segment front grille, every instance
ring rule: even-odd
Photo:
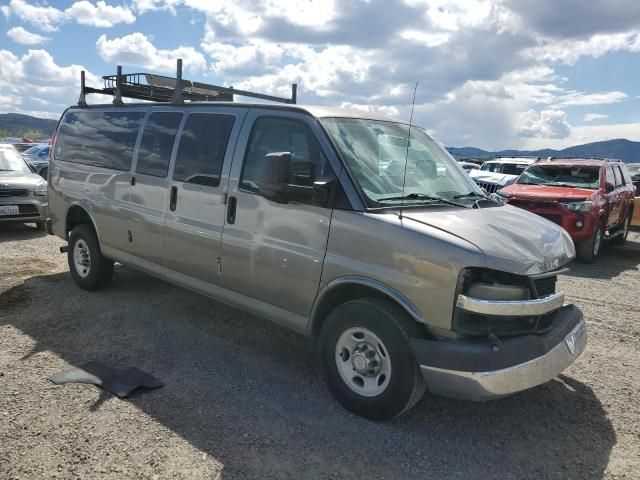
[[[484,182],[482,182],[476,181],[476,183],[480,188],[484,188],[488,193],[494,193],[503,187],[501,185]]]
[[[553,275],[548,277],[538,278],[533,279],[533,285],[535,289],[535,293],[537,298],[542,298],[553,294],[556,292],[556,288],[557,276]]]
[[[21,197],[28,196],[30,190],[26,189],[0,189],[0,197]]]
[[[556,224],[562,226],[562,216],[558,215],[540,214],[538,214],[542,217],[546,219],[551,221]]]
[[[35,205],[27,204],[22,204],[24,205],[19,205],[19,211],[20,215],[31,215],[38,214],[38,210],[36,206]]]
[[[505,337],[531,334],[536,335],[540,335],[547,332],[551,329],[554,317],[554,313],[550,313],[545,315],[532,317],[495,317],[479,315],[464,311],[458,310],[454,316],[454,327],[457,332],[471,336],[485,336],[493,334],[499,337]]]

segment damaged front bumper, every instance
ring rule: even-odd
[[[586,325],[581,312],[574,304],[559,308],[553,314],[552,327],[546,333],[539,335],[532,334],[499,339],[486,337],[445,340],[440,341],[419,339],[412,339],[411,344],[429,389],[433,393],[466,400],[479,401],[495,399],[540,385],[555,377],[573,363],[585,348],[587,341]]]

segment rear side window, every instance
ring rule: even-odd
[[[170,159],[177,131],[182,118],[182,113],[178,112],[155,112],[150,115],[145,124],[138,153],[136,168],[136,173],[154,176],[163,178],[167,176]]]
[[[192,113],[188,117],[181,135],[173,177],[174,180],[214,187],[219,185],[221,172],[228,141],[235,119],[232,115],[209,113]]]
[[[606,182],[611,184],[615,186],[615,179],[612,168],[609,166],[607,167],[606,168]]]
[[[625,167],[620,167],[623,174],[623,179],[625,180],[625,184],[627,184],[628,185],[632,183],[632,178],[629,169]]]
[[[134,148],[141,122],[145,112],[127,111],[112,112],[96,111],[70,111],[65,116],[55,144],[54,155],[55,160],[60,160],[91,165],[118,170],[128,171],[131,167]]]
[[[310,186],[317,177],[321,175],[326,163],[325,158],[314,135],[304,123],[294,120],[271,117],[265,117],[257,120],[253,127],[246,154],[241,181],[241,187],[252,192],[258,192],[261,172],[265,156],[270,153],[285,152],[291,153],[291,183],[299,185]]]
[[[622,176],[618,167],[616,166],[612,166],[613,169],[615,181],[615,186],[617,187],[623,185],[622,178]]]

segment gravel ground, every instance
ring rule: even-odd
[[[501,400],[477,405],[428,395],[408,414],[391,422],[374,423],[347,413],[333,399],[320,376],[309,340],[242,312],[124,267],[118,267],[111,288],[91,295],[75,287],[67,270],[65,255],[57,253],[62,241],[24,225],[0,226],[0,479],[67,478],[206,478],[241,479],[258,478],[325,479],[336,478],[533,479],[556,478],[587,479],[640,479],[640,236],[636,231],[626,248],[607,248],[596,265],[572,264],[571,271],[560,279],[561,288],[583,309],[589,325],[590,342],[583,356],[554,382]],[[95,359],[117,366],[135,365],[163,380],[167,386],[121,400],[91,385],[54,385],[46,379],[51,373]]]

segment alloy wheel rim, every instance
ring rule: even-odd
[[[91,261],[89,249],[86,243],[82,240],[78,240],[74,245],[73,256],[74,264],[76,271],[80,277],[85,278],[90,274]]]
[[[373,397],[382,394],[388,386],[391,378],[391,362],[387,348],[377,335],[368,329],[361,327],[354,327],[346,330],[341,334],[336,344],[335,355],[336,366],[343,381],[353,392],[366,397]]]

